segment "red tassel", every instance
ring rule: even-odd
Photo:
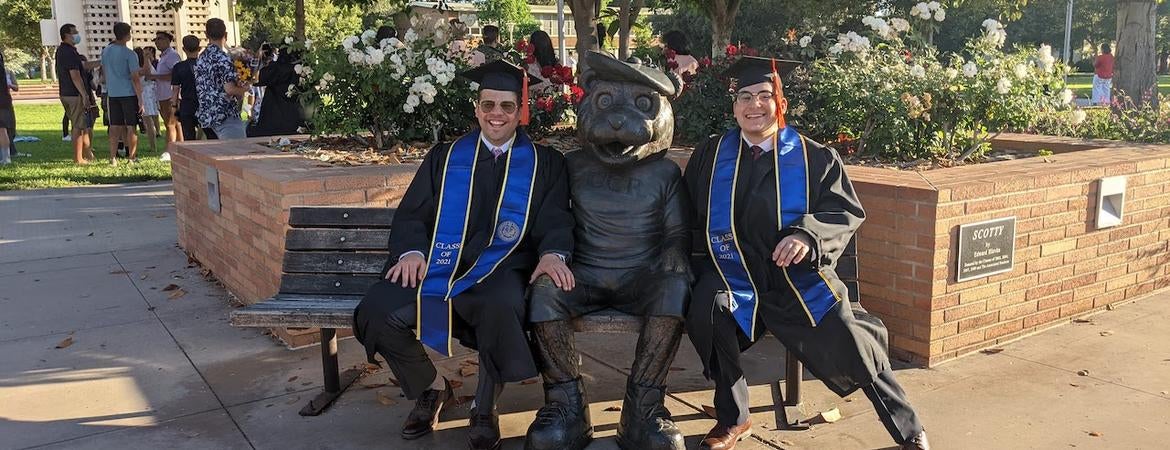
[[[783,113],[781,110],[781,101],[784,97],[783,87],[776,66],[776,62],[773,58],[771,62],[772,68],[772,80],[773,90],[775,94],[773,98],[776,105],[776,109],[778,129],[782,130],[786,128],[786,121]]]
[[[529,84],[528,75],[526,72],[522,74],[522,90],[521,97],[520,118],[519,125],[527,126],[530,120],[529,117],[530,113],[529,102]]]

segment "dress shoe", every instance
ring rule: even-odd
[[[729,450],[734,449],[738,441],[750,437],[752,432],[751,428],[752,424],[749,418],[743,425],[730,425],[718,424],[709,431],[700,444],[700,448],[704,450]]]
[[[917,434],[907,441],[901,446],[901,450],[929,450],[930,446],[925,431],[922,431]]]
[[[454,398],[453,390],[449,382],[444,379],[445,388],[442,390],[428,389],[421,394],[414,407],[409,414],[403,426],[401,434],[404,439],[411,440],[416,439],[432,432],[439,419],[440,413],[445,404]]]
[[[498,450],[501,444],[499,426],[499,418],[497,410],[481,414],[472,408],[469,419],[470,423],[468,437],[468,446],[469,450]]]

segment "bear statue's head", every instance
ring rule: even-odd
[[[631,164],[657,154],[663,154],[670,146],[673,136],[673,113],[670,101],[679,91],[679,83],[660,69],[642,64],[635,57],[624,62],[602,53],[591,51],[585,55],[586,70],[581,74],[581,83],[585,91],[585,97],[578,106],[578,136],[584,150],[591,152],[605,163],[615,165]]]

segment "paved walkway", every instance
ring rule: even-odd
[[[242,448],[278,449],[355,448],[436,449],[464,448],[466,408],[454,408],[445,415],[439,432],[416,442],[401,441],[396,433],[410,406],[382,371],[364,378],[323,416],[305,418],[296,412],[321,387],[318,350],[287,351],[258,329],[234,329],[226,323],[231,301],[223,289],[204,279],[177,247],[169,183],[0,193],[0,448]],[[928,427],[935,448],[1163,448],[1170,439],[1170,390],[1170,293],[1164,292],[1095,316],[1089,322],[1068,324],[1004,347],[1001,353],[969,356],[934,369],[903,368],[897,372]],[[803,384],[810,411],[839,408],[845,419],[804,432],[777,432],[770,428],[768,381],[782,376],[783,352],[769,339],[747,354],[758,434],[739,448],[887,448],[892,444],[861,393],[839,400],[814,380]],[[634,343],[630,336],[579,335],[598,439],[591,449],[612,449],[618,413],[604,410],[620,403]],[[684,341],[670,380],[672,394],[667,403],[694,449],[713,421],[701,412],[712,396],[690,344]],[[541,402],[540,384],[509,386],[503,401],[505,449],[522,449],[522,435]],[[455,375],[467,354],[441,361],[439,365],[463,383],[459,395],[471,395],[476,377]],[[352,339],[341,344],[343,366],[361,364],[364,355]]]

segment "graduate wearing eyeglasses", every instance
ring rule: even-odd
[[[495,61],[460,74],[480,84],[476,110],[479,127],[454,141],[437,145],[427,154],[395,213],[388,245],[391,257],[382,273],[384,278],[370,289],[355,311],[355,336],[364,345],[371,363],[379,353],[387,362],[407,398],[418,401],[404,423],[401,434],[404,439],[416,439],[432,432],[443,407],[455,399],[450,382],[438,374],[423,345],[449,357],[455,340],[479,352],[479,381],[470,420],[469,449],[498,449],[500,440],[496,400],[505,384],[535,377],[538,372],[524,332],[527,316],[525,291],[531,281],[546,273],[567,291],[574,283],[565,261],[572,255],[574,219],[569,211],[568,180],[562,153],[533,143],[520,126],[527,124],[527,84],[537,82],[522,69],[503,61]]]
[[[835,273],[836,262],[866,216],[837,152],[810,140],[784,121],[787,105],[780,78],[800,63],[743,56],[724,73],[736,81],[733,110],[738,126],[701,143],[690,158],[684,177],[692,202],[694,233],[705,241],[705,256],[694,261],[696,278],[686,324],[688,335],[702,359],[707,377],[715,382],[714,403],[718,422],[703,440],[700,448],[726,450],[751,433],[748,391],[740,361],[741,354],[766,332],[770,332],[790,351],[794,353],[816,377],[842,398],[861,388],[874,405],[877,415],[895,441],[905,449],[929,449],[923,427],[895,378],[887,354],[887,332],[882,322],[848,300],[847,289]]]

